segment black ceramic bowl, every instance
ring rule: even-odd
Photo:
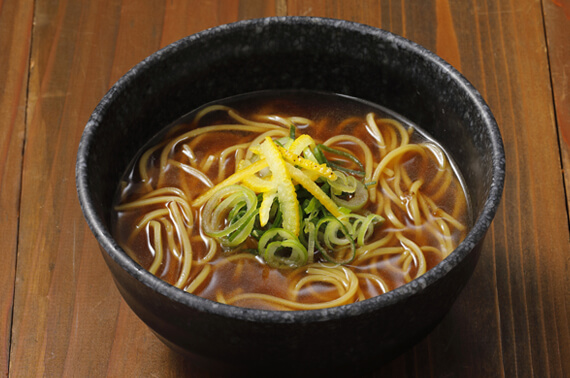
[[[504,153],[500,134],[492,114],[478,92],[451,66],[426,49],[391,33],[351,22],[321,18],[289,17],[252,20],[216,27],[185,38],[157,52],[133,68],[112,87],[94,111],[85,129],[79,148],[76,174],[79,198],[86,219],[97,239],[120,292],[133,311],[169,346],[204,364],[239,371],[293,372],[290,370],[319,372],[325,369],[369,369],[401,353],[427,334],[445,315],[471,275],[479,256],[483,239],[499,204],[504,180]],[[219,304],[184,292],[156,278],[131,260],[117,244],[109,231],[111,203],[119,180],[132,157],[149,138],[182,115],[210,101],[242,93],[265,89],[303,89],[336,92],[368,100],[394,110],[426,130],[442,144],[458,163],[469,191],[474,211],[473,227],[466,238],[448,258],[419,278],[389,293],[358,303],[329,309],[293,312],[254,310]]]

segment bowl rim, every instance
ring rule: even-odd
[[[104,96],[94,110],[87,123],[79,144],[76,167],[76,186],[80,204],[85,218],[100,247],[127,273],[144,285],[175,302],[205,313],[247,321],[266,323],[322,322],[372,312],[413,296],[438,280],[461,262],[484,237],[498,208],[502,195],[505,176],[505,153],[499,128],[491,111],[481,95],[466,78],[447,62],[426,48],[412,41],[388,31],[357,22],[321,17],[291,16],[280,16],[243,20],[218,26],[190,35],[168,45],[152,54],[133,67],[114,84]],[[421,276],[408,283],[389,292],[360,302],[323,309],[292,311],[263,310],[239,307],[223,304],[188,293],[169,284],[148,272],[128,256],[115,241],[96,212],[96,205],[88,190],[87,163],[93,135],[103,118],[103,114],[112,106],[113,102],[121,93],[128,82],[135,79],[143,72],[175,52],[182,45],[186,47],[191,46],[192,42],[241,28],[254,26],[260,23],[266,25],[284,23],[292,23],[298,26],[319,24],[331,28],[347,29],[384,40],[388,40],[402,49],[406,49],[437,66],[449,76],[468,96],[479,114],[492,143],[489,147],[492,151],[492,179],[488,194],[484,202],[480,213],[466,237],[448,257]]]

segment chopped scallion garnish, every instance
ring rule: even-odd
[[[327,261],[338,264],[349,264],[355,257],[356,245],[360,246],[373,234],[375,226],[383,222],[383,218],[375,214],[361,215],[355,212],[365,207],[368,200],[368,186],[354,176],[363,176],[364,167],[356,157],[345,151],[319,144],[306,134],[295,139],[296,128],[291,124],[289,136],[275,141],[268,137],[259,146],[251,149],[256,157],[252,161],[246,160],[238,164],[238,170],[232,176],[208,191],[208,199],[202,212],[205,233],[220,241],[223,246],[234,248],[242,244],[250,236],[258,240],[255,254],[263,258],[268,265],[279,268],[290,268],[299,267],[314,261],[318,252]],[[336,155],[339,159],[327,159],[322,151]],[[242,250],[251,250],[250,245],[245,244]],[[348,167],[338,162],[340,158],[347,163]],[[259,172],[267,166],[268,172]],[[351,169],[351,165],[360,169]]]

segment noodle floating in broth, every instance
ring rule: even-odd
[[[153,140],[136,158],[121,184],[115,205],[114,234],[127,253],[148,271],[182,290],[222,303],[245,307],[278,310],[310,310],[347,304],[373,297],[394,289],[420,276],[443,260],[465,237],[469,224],[469,204],[461,179],[442,148],[414,127],[408,127],[395,116],[379,106],[345,96],[301,91],[255,93],[228,99],[192,113]]]

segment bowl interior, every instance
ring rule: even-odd
[[[125,269],[138,274],[139,270],[118,247],[110,235],[110,207],[120,178],[132,158],[145,142],[161,129],[189,111],[214,100],[253,91],[271,89],[302,89],[334,92],[356,97],[379,104],[396,112],[420,126],[441,143],[453,157],[463,175],[470,194],[473,208],[474,226],[467,238],[447,260],[421,277],[422,282],[411,291],[417,291],[451,269],[482,239],[499,202],[504,174],[504,158],[500,136],[492,115],[477,91],[453,68],[427,50],[409,41],[385,31],[345,21],[297,17],[245,21],[222,26],[187,37],[154,54],[128,72],[109,92],[95,110],[86,128],[78,153],[77,177],[80,200],[88,222],[102,246],[113,259],[120,259]],[[396,291],[377,301],[394,302],[401,291]]]

